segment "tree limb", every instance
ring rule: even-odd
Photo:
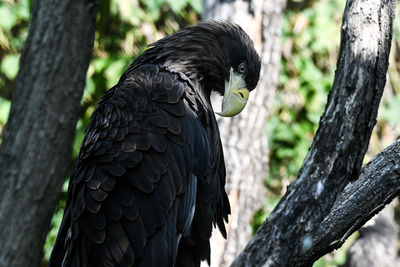
[[[363,167],[360,176],[356,181],[349,183],[341,193],[335,203],[329,215],[326,217],[313,236],[314,242],[312,252],[304,256],[304,262],[313,262],[323,255],[341,246],[347,238],[388,204],[400,193],[400,140],[398,140],[380,153],[370,161],[367,165]]]
[[[305,260],[305,255],[311,254],[315,243],[314,234],[330,211],[338,196],[350,180],[357,178],[373,127],[376,122],[377,111],[385,82],[392,35],[392,26],[396,1],[368,0],[370,1],[348,0],[346,6],[343,20],[341,45],[337,69],[333,86],[328,98],[328,102],[312,145],[297,178],[290,186],[278,205],[244,250],[231,266],[307,266],[313,263]]]
[[[352,243],[346,254],[346,260],[344,264],[339,267],[359,267],[372,266],[387,267],[400,266],[400,259],[397,255],[397,248],[399,227],[395,220],[395,206],[398,201],[394,200],[381,211],[364,225],[364,226],[359,229],[359,235]]]

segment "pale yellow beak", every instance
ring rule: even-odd
[[[232,67],[230,70],[230,76],[229,81],[225,82],[225,91],[224,96],[222,100],[222,108],[221,112],[216,112],[219,116],[230,117],[236,115],[242,111],[246,105],[249,95],[249,91],[246,87],[245,81],[241,75],[233,72]]]

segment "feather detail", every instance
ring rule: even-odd
[[[226,210],[208,200],[203,199],[199,192],[206,192],[203,197],[214,198],[209,192],[221,194],[223,187],[219,184],[222,178],[217,176],[209,179],[204,176],[210,173],[216,174],[221,173],[207,168],[224,168],[219,163],[209,164],[214,159],[209,156],[213,148],[209,147],[208,136],[197,114],[199,97],[193,89],[193,85],[185,75],[154,65],[145,65],[134,70],[122,78],[120,82],[105,95],[94,113],[80,152],[80,156],[74,171],[67,205],[71,205],[71,230],[76,239],[71,239],[70,251],[64,252],[71,256],[71,262],[81,262],[82,257],[90,264],[110,266],[155,266],[179,264],[186,249],[179,249],[180,240],[185,244],[190,244],[188,249],[197,255],[191,259],[196,262],[209,257],[209,238],[213,224],[217,223],[223,233],[225,229],[220,224],[226,216]],[[200,115],[204,117],[213,116],[213,113]]]

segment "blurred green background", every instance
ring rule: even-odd
[[[255,230],[263,222],[278,201],[287,186],[296,176],[311,143],[327,99],[327,95],[332,85],[339,47],[341,21],[345,3],[345,0],[300,1],[289,1],[283,23],[281,72],[280,81],[267,125],[267,134],[270,150],[270,171],[265,183],[268,190],[263,209],[257,212],[252,223]],[[114,1],[106,0],[100,2],[97,21],[93,55],[88,71],[80,116],[76,129],[76,135],[73,150],[73,160],[77,156],[84,133],[96,104],[107,89],[114,85],[127,67],[146,45],[200,19],[202,8],[202,0],[124,0]],[[0,141],[2,130],[7,120],[13,90],[18,69],[19,56],[25,40],[29,23],[29,11],[33,0],[2,0],[0,6]],[[395,28],[387,84],[379,112],[378,124],[375,128],[366,161],[400,136],[400,58],[399,19],[395,23]],[[44,266],[47,263],[58,229],[62,216],[68,183],[66,179],[63,190],[44,249]],[[340,251],[328,255],[318,261],[314,266],[333,266],[344,262],[345,249],[349,246],[348,242]]]

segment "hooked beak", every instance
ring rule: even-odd
[[[222,101],[222,111],[215,114],[225,117],[230,117],[236,115],[242,111],[246,105],[249,95],[249,91],[246,87],[245,81],[241,75],[234,73],[232,67],[230,70],[230,76],[229,81],[225,81],[225,92]]]

